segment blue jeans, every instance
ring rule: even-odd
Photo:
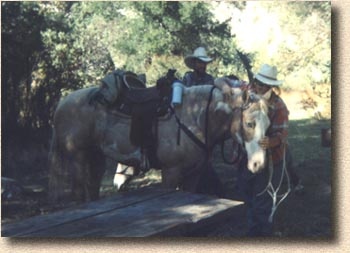
[[[272,198],[265,190],[268,184],[269,178],[269,168],[264,168],[261,172],[253,174],[249,171],[247,167],[247,157],[245,154],[240,163],[238,174],[238,188],[245,202],[247,208],[248,230],[247,236],[271,236],[273,231],[273,223],[269,221],[269,217],[271,213],[272,205]],[[282,170],[283,162],[274,165],[274,170],[273,172],[272,183],[276,189],[281,179],[281,174]],[[263,192],[264,190],[264,194],[258,194]]]

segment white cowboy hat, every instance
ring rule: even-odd
[[[213,59],[207,56],[207,55],[206,51],[204,47],[199,47],[195,49],[193,55],[190,55],[186,57],[184,61],[185,61],[186,66],[193,70],[194,66],[195,59],[197,59],[206,63],[209,63],[213,61]]]
[[[267,85],[274,86],[280,86],[283,82],[279,80],[277,80],[277,69],[275,66],[271,66],[267,64],[263,64],[265,65],[262,65],[259,71],[254,77],[255,78],[261,82]]]

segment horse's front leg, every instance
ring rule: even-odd
[[[188,168],[183,172],[182,189],[185,191],[196,193],[198,189],[199,182],[203,172],[204,166],[207,166],[206,162],[204,159],[193,166]]]
[[[162,180],[162,185],[164,188],[175,189],[178,187],[181,181],[181,169],[178,167],[171,167],[169,168],[164,168],[161,170]]]

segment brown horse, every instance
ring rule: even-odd
[[[221,90],[208,85],[184,88],[182,104],[174,108],[168,116],[158,120],[158,132],[157,155],[162,173],[162,184],[168,188],[175,188],[180,187],[186,191],[195,192],[200,175],[214,146],[219,141],[230,136],[246,144],[248,155],[248,168],[255,173],[265,165],[265,151],[259,147],[258,142],[263,136],[269,124],[267,113],[268,108],[264,99],[254,94],[249,95],[245,92],[234,91],[230,98],[224,97]],[[131,166],[139,167],[142,160],[141,149],[130,142],[129,137],[131,118],[99,104],[92,105],[88,102],[98,87],[83,89],[73,92],[60,102],[54,116],[54,132],[50,156],[50,169],[49,186],[50,200],[55,201],[65,198],[67,194],[75,200],[82,201],[98,199],[102,176],[106,169],[105,163],[106,157],[113,159],[117,162]]]

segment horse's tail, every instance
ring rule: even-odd
[[[62,157],[62,153],[58,142],[56,132],[54,128],[53,127],[53,131],[51,143],[49,154],[49,175],[48,190],[48,194],[49,202],[52,203],[56,203],[61,200],[63,200],[64,192],[64,186],[62,178],[65,174]]]

